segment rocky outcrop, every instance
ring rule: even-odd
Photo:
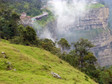
[[[107,8],[99,8],[97,9],[93,9],[89,11],[88,12],[84,17],[78,19],[80,20],[78,21],[77,25],[78,23],[77,28],[80,29],[88,29],[86,30],[93,28],[91,29],[102,28],[102,27],[105,28],[108,26],[107,20],[109,15],[109,9]]]
[[[56,78],[61,79],[61,78],[57,73],[51,72],[52,76]]]
[[[100,8],[92,9],[88,11],[87,12],[84,16],[77,19],[77,21],[74,21],[76,22],[72,25],[67,26],[70,27],[68,29],[72,27],[74,27],[75,30],[82,30],[80,29],[85,30],[87,30],[101,28],[105,29],[108,25],[108,21],[107,23],[108,19],[107,21],[109,14],[109,8],[108,8],[102,7],[104,8]]]

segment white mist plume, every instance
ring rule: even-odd
[[[46,39],[44,38],[51,39],[54,43],[55,41],[55,40],[52,36],[49,30],[46,28],[40,36],[41,39]]]
[[[54,24],[55,28],[54,30],[55,32],[54,36],[52,33],[54,33],[50,31],[51,27],[49,29],[48,27],[44,28],[45,29],[41,32],[40,37],[40,38],[44,38],[53,39],[51,40],[55,41],[55,39],[59,39],[64,37],[65,38],[70,42],[71,39],[72,41],[75,35],[75,32],[72,31],[71,33],[70,29],[74,29],[76,27],[74,27],[79,20],[78,19],[83,17],[85,16],[87,12],[86,7],[88,4],[92,4],[90,3],[96,1],[94,0],[48,0],[47,7],[48,5],[49,10],[53,13],[55,17],[57,22],[55,26]],[[55,38],[52,37],[56,36],[55,37]],[[72,24],[72,28],[71,26]]]
[[[72,25],[76,22],[74,21],[78,21],[76,19],[80,18],[78,17],[83,17],[85,15],[86,11],[86,6],[88,3],[88,1],[86,0],[49,0],[48,3],[48,5],[51,7],[49,7],[53,14],[56,16],[57,20],[57,28],[58,32],[66,32],[67,31],[68,32],[69,28],[68,30],[69,27],[67,26]]]

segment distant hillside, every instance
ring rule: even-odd
[[[75,69],[67,63],[63,61],[56,56],[55,56],[48,52],[44,50],[38,48],[25,46],[12,44],[9,44],[9,42],[1,41],[3,42],[0,42],[0,76],[0,84],[96,84],[96,83],[84,74],[79,71],[76,69]],[[52,76],[51,71],[56,73],[60,75],[62,79],[58,79]],[[6,56],[4,59],[3,55],[5,52]]]
[[[41,14],[42,11],[40,10],[42,6],[42,1],[40,0],[0,0],[1,2],[7,4],[7,6],[13,9],[17,12],[20,13],[25,12],[29,15],[31,16],[35,16]]]

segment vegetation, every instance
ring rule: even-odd
[[[10,8],[17,12],[18,13],[26,12],[27,14],[31,16],[35,16],[40,14],[43,12],[40,10],[42,5],[41,6],[42,2],[41,0],[0,0],[2,4],[3,3],[6,4],[8,8]]]
[[[60,49],[55,46],[57,44],[52,41],[53,40],[47,39],[40,39],[39,42],[39,47],[40,47],[46,50],[51,52],[52,54],[59,55],[61,53]]]
[[[70,51],[70,52],[71,53],[67,54],[64,53],[61,58],[68,62],[69,63],[73,66],[78,68],[79,69],[83,72],[84,72],[92,78],[96,80],[96,82],[99,75],[96,67],[95,66],[95,65],[97,61],[97,60],[93,54],[90,50],[94,45],[89,41],[85,39],[80,39],[80,40],[75,43],[74,42],[74,47],[75,49]]]
[[[39,39],[35,31],[32,27],[28,26],[24,26],[19,23],[19,16],[17,12],[21,12],[22,12],[23,9],[24,11],[29,8],[29,5],[31,5],[36,1],[34,0],[31,1],[27,0],[23,1],[19,0],[13,1],[8,1],[7,5],[12,3],[12,7],[13,9],[14,3],[20,4],[20,6],[14,8],[18,8],[20,9],[18,11],[15,9],[15,11],[11,9],[11,7],[7,8],[3,5],[6,4],[6,0],[0,0],[0,7],[0,38],[2,39],[6,39],[1,42],[0,43],[0,53],[1,51],[0,58],[0,83],[13,84],[19,84],[24,83],[29,84],[33,84],[38,82],[40,84],[46,84],[46,82],[50,84],[54,83],[55,84],[82,84],[96,84],[88,77],[90,77],[101,84],[110,84],[112,83],[111,79],[112,75],[112,71],[111,73],[112,68],[103,69],[97,67],[97,60],[94,55],[91,51],[90,49],[95,46],[92,43],[86,39],[81,39],[71,45],[69,43],[65,38],[62,38],[56,43],[49,39]],[[53,77],[50,73],[51,73],[51,71],[58,73],[62,78],[63,79],[57,79]],[[95,35],[102,32],[101,28],[98,30],[93,30],[94,32],[93,34]],[[34,5],[37,9],[38,7],[40,12],[41,5],[40,7],[41,1],[37,0],[39,4],[37,7],[35,3]],[[42,23],[46,22],[47,20],[45,17],[43,20],[42,18]],[[83,74],[77,70],[74,68],[76,68],[85,73],[86,74]],[[61,47],[59,48],[56,47],[57,43]],[[21,4],[25,4],[23,8],[21,8]],[[5,40],[9,40],[11,43],[15,43],[11,44]],[[31,13],[32,16],[37,13],[37,12],[33,14]],[[73,49],[70,49],[72,45]],[[27,4],[30,2],[32,4]],[[54,56],[57,55],[58,57]]]
[[[112,82],[112,67],[108,67],[110,68],[105,68],[101,69],[99,80],[99,83],[102,84],[111,84]]]
[[[58,41],[58,45],[62,48],[63,51],[71,49],[70,48],[70,46],[68,42],[65,38],[61,38],[59,42]]]
[[[8,9],[1,8],[0,11],[0,37],[4,39],[10,39],[14,36],[17,35],[17,23],[18,25],[17,21],[19,20],[19,15],[15,12],[14,12],[7,8]]]
[[[97,84],[86,75],[77,70],[67,63],[63,61],[56,56],[42,49],[34,47],[26,46],[21,45],[11,44],[7,41],[6,40],[2,40],[1,42],[0,40],[0,53],[5,52],[7,56],[7,58],[5,58],[4,59],[3,54],[0,54],[0,80],[0,84],[33,84],[37,83],[42,84],[75,84],[73,83],[80,84]],[[52,76],[51,71],[57,73],[61,76],[62,79],[58,79]],[[9,71],[8,66],[10,66],[11,67]]]
[[[94,9],[98,8],[105,7],[103,4],[97,3],[95,4],[89,5],[85,8],[90,9]]]

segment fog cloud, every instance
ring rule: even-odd
[[[73,26],[77,25],[74,23],[77,23],[78,19],[85,16],[87,12],[87,8],[86,10],[87,5],[92,5],[90,4],[96,0],[48,0],[47,5],[49,9],[54,15],[57,22],[55,25],[56,25],[56,29],[54,30],[57,34],[57,39],[63,38],[63,37],[65,38],[68,40],[67,37],[68,38],[72,37],[72,39],[74,34],[75,36],[75,32],[71,32],[70,29],[76,28]],[[51,28],[48,28],[44,30],[42,34],[41,36],[40,34],[40,38],[46,38],[46,37],[50,39],[53,39],[54,41],[52,34],[50,33],[52,33],[49,29]]]
[[[48,3],[49,8],[55,16],[57,20],[57,28],[58,32],[66,32],[67,31],[68,33],[69,28],[68,30],[69,27],[68,26],[72,25],[76,22],[79,17],[83,17],[85,15],[86,11],[86,7],[88,3],[88,1],[86,0],[49,0]]]

